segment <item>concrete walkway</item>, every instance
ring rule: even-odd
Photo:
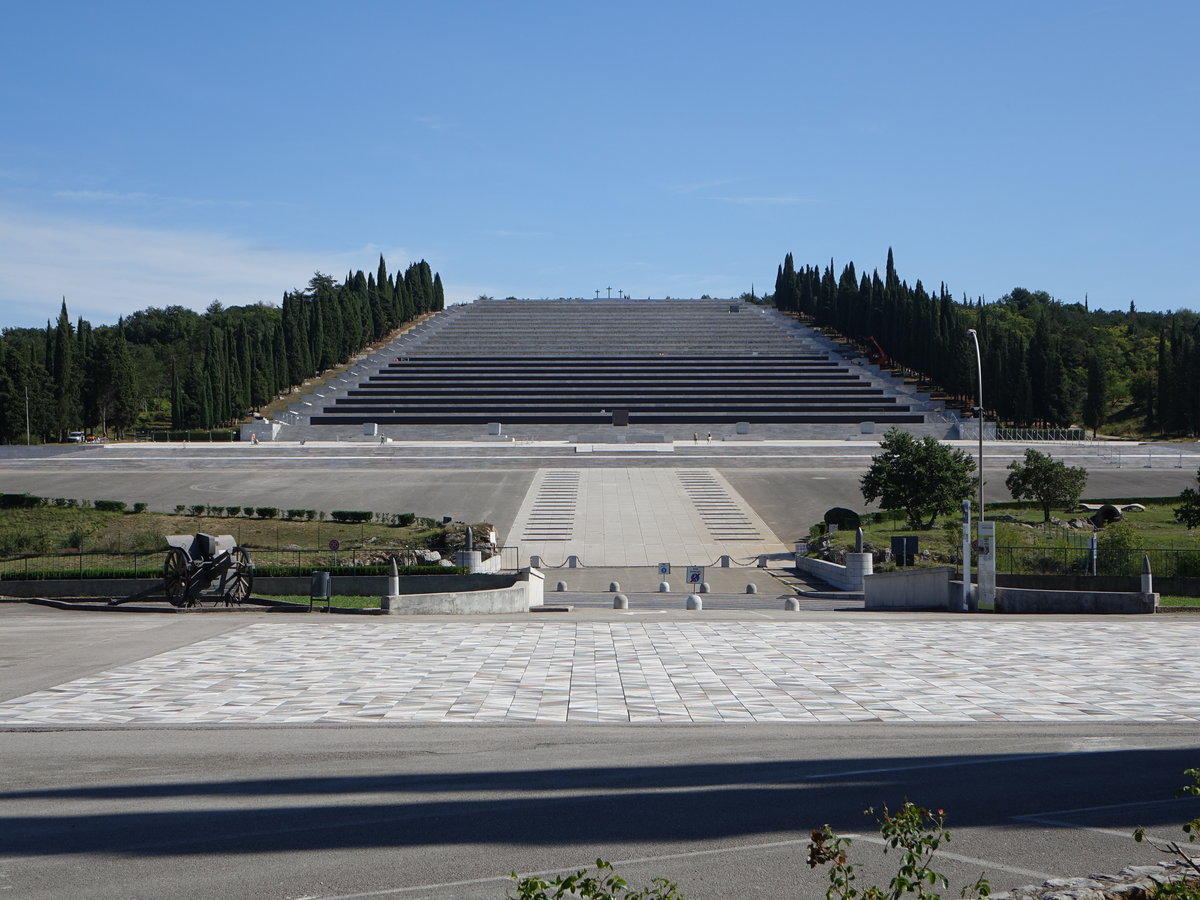
[[[513,723],[1057,723],[1200,722],[1200,664],[1193,649],[1200,640],[1200,620],[1168,617],[1055,620],[769,612],[690,613],[635,607],[629,611],[468,621],[434,617],[413,622],[259,618],[236,629],[1,702],[0,727],[154,726],[496,722]]]

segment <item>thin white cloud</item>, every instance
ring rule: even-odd
[[[454,130],[454,123],[449,119],[443,116],[437,115],[424,115],[414,117],[413,121],[417,124],[431,131],[439,133],[446,133]]]
[[[542,231],[526,231],[502,229],[487,230],[485,233],[491,236],[498,237],[527,238],[546,237],[550,232]]]
[[[765,207],[772,206],[784,206],[803,205],[816,203],[817,199],[787,195],[777,196],[752,196],[730,197],[714,197],[709,199],[736,205]]]
[[[665,186],[668,191],[679,194],[690,194],[702,191],[708,191],[734,183],[740,179],[727,178],[701,182],[674,184]]]
[[[348,251],[296,251],[256,244],[248,240],[224,234],[110,225],[75,219],[28,215],[0,208],[0,326],[36,326],[57,315],[60,300],[65,295],[72,317],[81,316],[96,324],[111,324],[120,316],[143,308],[176,305],[201,310],[218,298],[226,307],[260,302],[277,303],[286,290],[304,286],[316,270],[340,279],[348,269],[373,270],[382,251],[392,271],[407,265],[411,258],[403,248],[384,249],[373,245]]]
[[[211,198],[195,198],[140,192],[124,192],[93,190],[57,190],[51,193],[55,199],[83,203],[109,203],[143,205],[162,204],[169,205],[198,206],[247,207],[251,205],[247,200],[226,200]]]

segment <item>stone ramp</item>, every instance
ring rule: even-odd
[[[748,562],[763,554],[787,554],[787,548],[717,470],[710,468],[560,468],[540,468],[505,540],[520,547],[523,565],[535,554],[552,566],[563,564],[573,555],[585,566],[652,566],[664,561],[677,565],[715,565],[722,555],[730,555],[735,561]]]

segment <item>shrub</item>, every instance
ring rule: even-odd
[[[96,500],[94,505],[96,510],[110,512],[123,512],[126,508],[126,504],[124,501],[110,500]]]
[[[189,507],[188,510],[189,515],[195,517],[201,517],[206,513],[207,509],[206,505],[202,504],[196,504]]]
[[[132,512],[135,514],[145,513],[147,511],[148,507],[147,503],[143,502],[135,502],[133,506]]]
[[[255,507],[250,506],[242,507],[243,514],[247,517],[253,517],[255,514]]]
[[[177,515],[182,515],[186,509],[185,505],[181,504],[177,504],[174,508],[174,513]]]
[[[267,519],[271,519],[276,517],[278,513],[278,508],[274,507],[265,507],[255,507],[255,513],[260,518]]]
[[[238,517],[242,511],[242,507],[238,506],[227,506],[225,509],[226,515],[229,517]]]
[[[302,520],[305,514],[305,510],[301,509],[289,509],[285,511],[287,520]]]
[[[416,521],[416,515],[413,513],[402,513],[397,515],[396,520],[396,525],[400,527],[405,527],[412,526]]]
[[[45,499],[28,493],[22,494],[0,494],[0,508],[35,508],[45,504]]]
[[[352,524],[365,523],[371,521],[373,513],[369,511],[335,510],[330,512],[330,516],[335,522]]]

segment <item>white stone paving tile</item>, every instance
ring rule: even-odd
[[[1200,623],[1153,621],[950,621],[930,624],[873,620],[860,622],[632,622],[628,623],[348,622],[316,626],[283,622],[259,623],[173,651],[0,703],[0,726],[275,724],[370,722],[967,722],[1043,722],[1200,721],[1200,655],[1162,648],[1196,647]]]

